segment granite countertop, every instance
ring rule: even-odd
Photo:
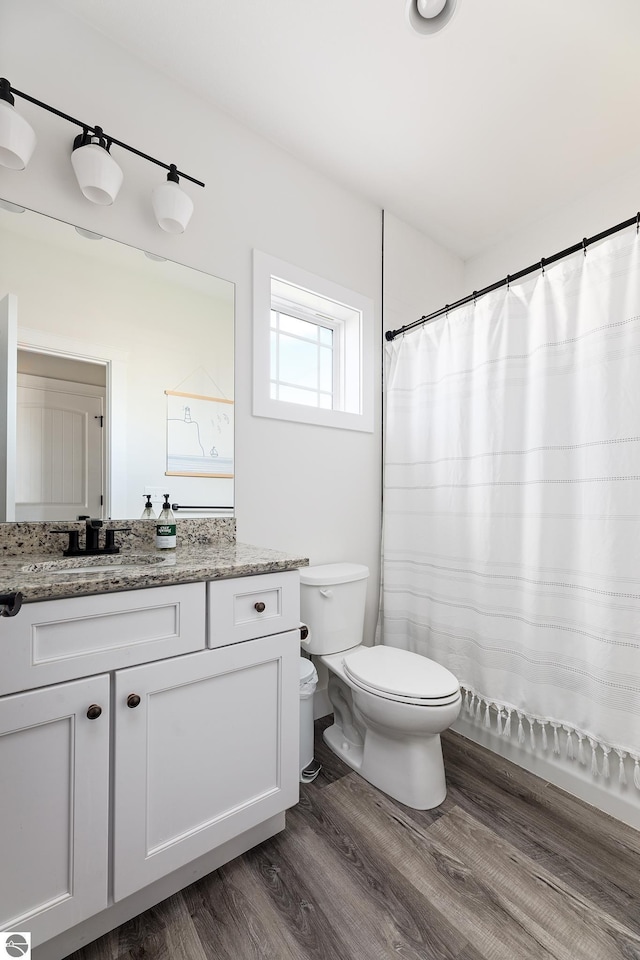
[[[144,588],[292,570],[308,565],[308,558],[292,556],[281,552],[234,541],[229,543],[188,544],[172,550],[141,549],[123,552],[113,557],[114,565],[106,569],[94,565],[109,562],[110,557],[61,558],[60,554],[27,552],[19,556],[5,556],[0,559],[0,593],[21,592],[25,602],[131,590]],[[59,569],[62,561],[68,569]]]

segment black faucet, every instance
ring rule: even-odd
[[[63,556],[87,556],[109,554],[116,554],[120,553],[120,547],[115,544],[115,532],[128,532],[132,528],[110,528],[105,531],[105,537],[104,546],[100,547],[100,530],[103,526],[102,520],[83,515],[77,518],[85,521],[85,547],[80,547],[79,540],[80,530],[54,530],[50,532],[57,534],[68,534],[69,538],[68,546],[63,552]]]
[[[101,552],[99,545],[99,532],[103,524],[102,520],[97,519],[93,519],[89,517],[79,517],[79,519],[85,519],[86,523],[85,552],[93,554]]]

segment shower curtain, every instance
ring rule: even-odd
[[[592,775],[627,782],[627,772],[640,787],[640,239],[633,228],[516,284],[495,292],[387,344],[382,623],[384,643],[418,652],[448,667],[461,682],[468,717],[539,751],[546,749],[591,766]]]

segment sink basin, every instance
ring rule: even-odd
[[[151,566],[165,562],[165,557],[146,554],[117,554],[115,555],[100,555],[84,557],[72,557],[61,559],[56,559],[23,565],[21,571],[27,573],[68,574],[73,573],[90,574],[98,572],[110,572],[116,574],[124,568]]]

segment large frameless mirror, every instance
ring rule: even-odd
[[[16,215],[0,200],[0,435],[4,465],[0,479],[0,520],[70,520],[82,515],[118,519],[138,518],[148,493],[157,514],[164,493],[189,516],[233,513],[234,478],[234,284],[171,261],[151,257],[144,252],[31,211]]]

